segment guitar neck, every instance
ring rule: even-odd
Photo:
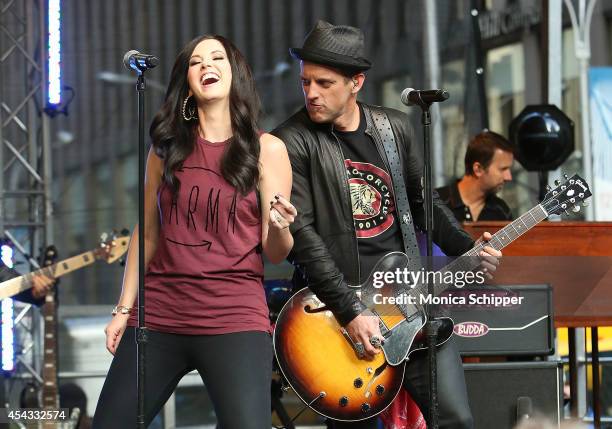
[[[9,280],[0,283],[0,299],[7,298],[26,290],[32,287],[33,276],[42,275],[52,279],[56,279],[64,275],[88,265],[92,264],[96,259],[95,251],[88,251],[57,263]]]
[[[57,371],[57,340],[56,342],[57,326],[56,322],[57,314],[57,309],[54,294],[52,292],[46,296],[44,304],[42,308],[42,313],[44,320],[44,338],[43,361],[42,376],[43,374],[42,399],[42,407],[46,410],[59,408],[59,403]]]
[[[541,205],[537,205],[517,219],[507,225],[492,236],[491,240],[486,243],[480,243],[442,269],[441,272],[467,272],[472,270],[479,266],[480,262],[478,255],[485,246],[490,246],[497,250],[501,250],[520,237],[539,223],[548,217],[548,213]],[[435,295],[437,296],[452,286],[452,284],[442,283],[436,283],[434,286]],[[426,292],[427,285],[423,285],[423,292]]]

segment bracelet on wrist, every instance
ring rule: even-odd
[[[131,307],[127,307],[122,305],[118,305],[114,307],[111,314],[114,316],[118,314],[130,314],[131,310]]]

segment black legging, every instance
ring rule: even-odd
[[[473,421],[468,401],[464,375],[461,360],[453,336],[449,341],[437,349],[438,393],[438,420],[440,429],[473,429]],[[427,352],[421,351],[412,355],[406,369],[403,386],[410,394],[419,407],[426,420],[429,420],[429,382]],[[377,418],[351,423],[334,422],[330,424],[333,429],[377,429]]]
[[[270,390],[273,354],[270,335],[266,332],[254,331],[215,335],[181,335],[149,331],[149,340],[146,347],[145,416],[147,427],[172,393],[183,376],[195,369],[201,376],[213,404],[220,429],[269,429],[271,425],[271,405]],[[137,410],[136,357],[135,328],[128,327],[122,338],[102,389],[93,420],[92,429],[136,429]]]

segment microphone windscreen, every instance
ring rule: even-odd
[[[135,50],[131,50],[127,52],[126,52],[123,58],[123,62],[125,66],[129,69],[131,69],[130,62],[130,58],[135,55],[139,54],[139,51]]]
[[[409,99],[409,94],[415,89],[411,88],[405,88],[402,92],[400,96],[401,102],[406,105],[409,106],[413,104]]]

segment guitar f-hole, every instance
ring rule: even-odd
[[[304,311],[307,313],[311,314],[327,311],[327,306],[318,307],[316,308],[312,308],[310,304],[308,304],[304,306]]]
[[[366,394],[365,393],[366,398],[370,398],[371,396],[370,389],[374,382],[377,377],[384,371],[387,366],[387,362],[386,361],[382,364],[375,370],[373,375],[369,381],[365,388]],[[384,386],[380,385],[377,387],[382,387],[384,393]],[[381,397],[382,393],[378,395]]]

